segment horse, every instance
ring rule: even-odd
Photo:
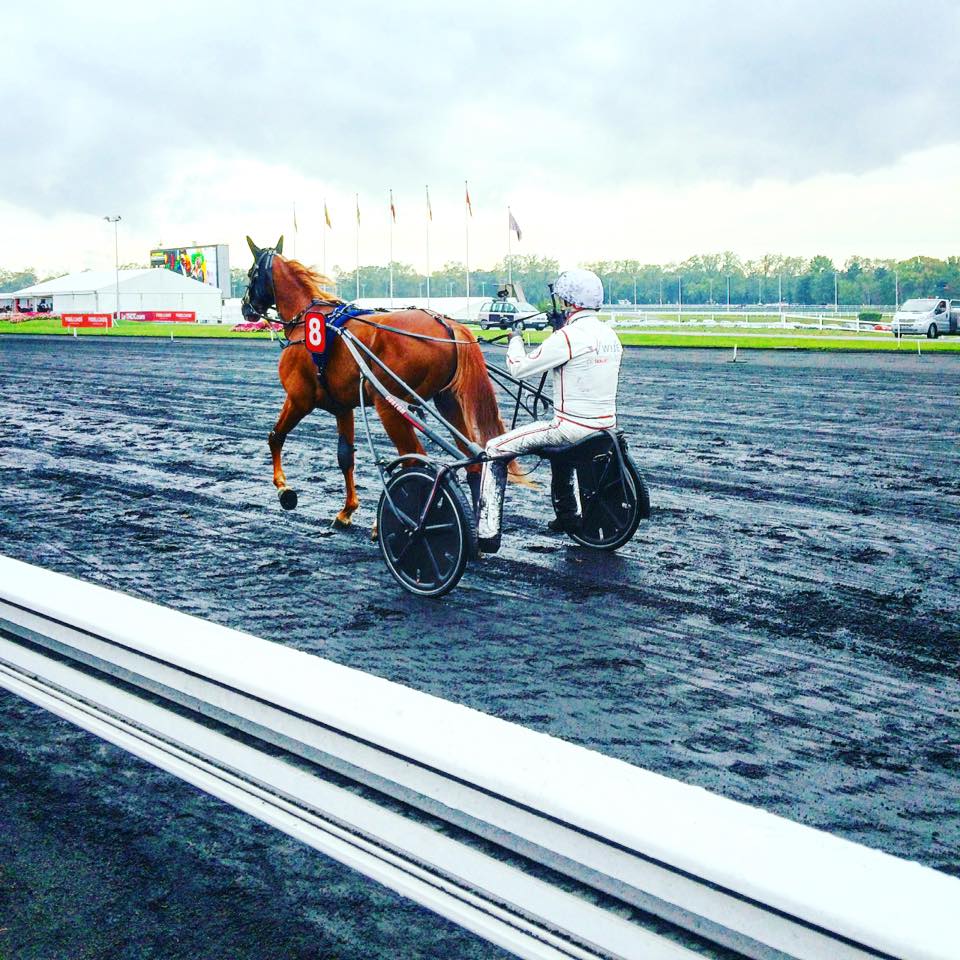
[[[273,467],[273,479],[282,508],[293,509],[299,501],[283,470],[281,452],[287,435],[314,409],[325,410],[335,415],[338,435],[337,458],[345,483],[345,503],[333,521],[332,530],[348,528],[359,505],[354,480],[354,411],[360,404],[361,376],[357,364],[338,335],[330,334],[322,376],[305,342],[304,314],[308,309],[328,315],[346,302],[324,290],[333,282],[295,260],[282,257],[283,236],[273,248],[259,248],[248,235],[247,241],[254,258],[242,307],[245,320],[261,319],[269,308],[275,306],[289,342],[281,354],[277,370],[287,396],[268,441]],[[356,319],[347,321],[350,331],[417,394],[412,397],[385,372],[379,376],[390,391],[407,402],[433,401],[441,414],[468,439],[482,445],[505,430],[483,354],[474,335],[463,325],[422,309],[408,309],[376,314],[373,324]],[[364,403],[375,408],[399,456],[425,453],[414,427],[365,382]],[[468,482],[474,492],[479,488],[479,466],[468,467]],[[455,441],[466,458],[471,454],[460,440]],[[383,325],[406,331],[410,336],[383,329]]]

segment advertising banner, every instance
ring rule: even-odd
[[[111,314],[64,314],[61,318],[61,327],[97,327],[108,328],[113,326],[113,320]]]
[[[193,323],[197,322],[196,312],[192,311],[120,311],[119,320],[141,322],[162,322]]]
[[[221,290],[222,295],[226,298],[230,296],[230,277],[228,247],[224,244],[153,249],[150,253],[150,265],[154,268],[165,268]]]

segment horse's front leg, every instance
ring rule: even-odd
[[[338,434],[337,461],[344,477],[345,489],[345,504],[334,520],[334,528],[346,529],[352,522],[352,515],[359,505],[354,479],[354,450],[355,430],[354,415],[351,409],[336,415]]]
[[[295,509],[298,501],[297,493],[288,486],[286,477],[282,467],[282,460],[281,453],[284,441],[287,435],[303,418],[309,411],[297,407],[293,404],[288,395],[274,428],[269,435],[268,442],[273,464],[273,481],[278,490],[278,496],[282,507],[287,510]]]

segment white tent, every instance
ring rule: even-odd
[[[194,311],[199,321],[215,321],[221,318],[221,294],[219,289],[163,268],[119,270],[119,312],[156,311]],[[113,271],[85,271],[50,280],[4,295],[8,298],[39,300],[53,298],[53,314],[74,313],[114,313],[117,309],[117,274]]]

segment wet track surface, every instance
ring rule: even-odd
[[[169,605],[459,702],[955,875],[960,874],[958,638],[960,634],[960,359],[945,356],[749,353],[747,363],[728,364],[729,352],[631,350],[626,355],[620,394],[622,421],[652,492],[653,516],[618,555],[596,555],[545,532],[547,492],[510,487],[503,550],[470,568],[455,593],[440,601],[417,600],[398,591],[366,535],[379,492],[368,453],[358,444],[359,514],[353,531],[321,537],[342,500],[334,418],[316,412],[287,439],[284,467],[301,496],[298,511],[282,513],[274,495],[265,440],[283,400],[270,344],[3,338],[0,349],[0,552]],[[0,929],[0,955],[20,958],[493,957],[500,952],[294,842],[21,701],[0,692]]]

